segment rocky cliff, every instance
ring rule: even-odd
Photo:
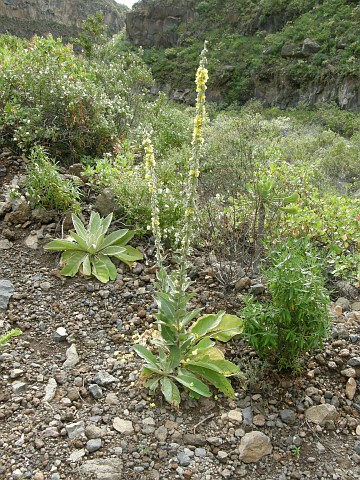
[[[45,34],[50,32],[57,36],[62,36],[65,38],[69,36],[76,35],[81,29],[83,21],[89,16],[95,14],[98,10],[104,13],[104,21],[108,25],[110,33],[116,33],[124,26],[126,7],[118,4],[113,0],[97,0],[93,1],[79,0],[0,0],[0,33],[8,32],[16,35],[29,37],[34,34]]]
[[[356,0],[303,0],[273,0],[205,0],[201,2],[193,0],[140,0],[126,16],[126,29],[129,40],[134,44],[145,48],[145,58],[150,64],[159,87],[169,92],[173,98],[192,99],[193,75],[204,39],[209,40],[209,65],[210,75],[209,96],[214,100],[227,103],[237,102],[242,103],[251,98],[256,97],[266,106],[279,106],[284,108],[302,103],[312,105],[321,102],[335,102],[342,108],[354,111],[360,111],[360,61],[358,35],[360,28],[360,9]]]

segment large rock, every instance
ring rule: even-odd
[[[302,54],[300,49],[298,45],[294,44],[286,44],[288,45],[284,45],[281,50],[281,56],[284,58],[295,58],[302,57]]]
[[[26,2],[22,0],[7,0],[0,3],[0,16],[3,20],[0,24],[0,32],[4,32],[8,30],[10,33],[24,35],[28,36],[32,34],[46,34],[51,31],[58,36],[60,31],[64,36],[75,35],[81,30],[83,22],[88,16],[93,15],[100,10],[104,15],[104,22],[109,28],[110,33],[117,33],[123,28],[125,21],[125,15],[126,9],[122,6],[118,5],[114,0],[100,0],[85,3],[81,0],[27,0]]]
[[[321,49],[321,45],[319,43],[308,38],[306,38],[303,43],[302,47],[301,52],[305,57],[308,57],[315,53],[316,53]]]
[[[272,451],[272,447],[271,442],[269,437],[263,433],[258,431],[253,431],[244,435],[241,440],[240,447],[239,445],[240,460],[246,463],[254,463],[258,461],[263,457],[270,454]]]
[[[309,421],[318,425],[325,425],[325,423],[331,421],[335,421],[337,417],[337,411],[334,405],[327,404],[323,404],[319,405],[313,406],[306,410],[305,415]]]
[[[128,37],[135,45],[146,47],[154,47],[167,48],[175,46],[179,39],[178,27],[182,23],[188,21],[196,16],[195,10],[189,7],[189,3],[185,0],[178,0],[167,5],[165,2],[139,2],[134,7],[126,16],[126,29]]]
[[[4,279],[0,279],[0,311],[5,311],[7,308],[9,301],[10,298],[14,291],[14,287],[12,283],[8,280]]]
[[[17,202],[13,204],[13,210],[5,215],[5,220],[15,225],[24,223],[30,219],[31,213],[31,209],[29,204],[26,200],[22,198],[17,201]]]
[[[95,204],[95,208],[103,218],[113,212],[118,213],[120,210],[119,205],[112,190],[108,188],[105,189],[97,196]]]
[[[109,458],[107,459],[101,459],[89,460],[83,463],[79,468],[80,478],[90,478],[94,480],[118,480],[124,477],[122,476],[123,464],[121,458]]]

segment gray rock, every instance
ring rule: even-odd
[[[12,244],[13,243],[9,242],[9,240],[5,239],[4,240],[0,240],[0,250],[10,250],[11,246],[12,248]]]
[[[63,342],[67,340],[68,334],[65,328],[63,327],[58,327],[53,336],[54,340],[58,342]]]
[[[350,302],[347,298],[343,297],[340,297],[336,300],[335,305],[341,306],[342,310],[344,311],[348,311],[350,308]]]
[[[79,357],[76,350],[76,346],[77,345],[73,344],[67,349],[66,354],[66,359],[64,363],[63,364],[63,368],[68,369],[72,368],[78,364],[79,362]]]
[[[250,288],[250,292],[255,295],[259,295],[265,292],[265,286],[261,284],[255,284],[257,285],[252,285]]]
[[[43,399],[44,402],[50,402],[54,398],[56,393],[57,383],[55,379],[54,378],[50,378],[45,389],[45,395]]]
[[[286,424],[290,425],[294,425],[296,421],[296,415],[294,411],[289,409],[285,409],[280,411],[280,417],[282,421]]]
[[[103,392],[100,386],[96,384],[93,384],[89,385],[89,390],[92,395],[95,399],[99,399],[103,396]]]
[[[155,422],[153,418],[152,417],[148,417],[144,419],[143,420],[142,424],[143,422],[142,432],[146,434],[151,434],[155,432]]]
[[[322,404],[320,405],[312,406],[305,411],[305,416],[309,421],[318,425],[323,425],[327,422],[331,421],[335,421],[337,417],[337,411],[335,406],[327,404]]]
[[[113,426],[115,430],[124,435],[130,435],[134,433],[134,430],[132,422],[133,421],[122,419],[119,417],[115,417],[113,422]]]
[[[7,213],[11,211],[11,204],[12,203],[4,201],[6,202],[0,202],[0,218],[1,218]]]
[[[252,407],[249,406],[249,407],[244,408],[242,411],[243,417],[243,421],[244,425],[252,425],[253,418],[253,414]]]
[[[238,410],[230,410],[227,414],[227,419],[232,423],[238,425],[242,424],[243,420],[243,414]]]
[[[99,438],[89,440],[86,444],[86,449],[90,452],[88,453],[92,453],[100,449],[102,445],[102,440]]]
[[[83,436],[81,435],[85,435],[85,424],[83,420],[81,420],[81,421],[69,424],[65,426],[69,439],[77,438]]]
[[[107,386],[113,383],[119,382],[118,381],[118,379],[108,373],[109,372],[104,371],[100,371],[94,376],[93,381],[94,383],[100,386]]]
[[[202,435],[198,434],[185,433],[183,437],[183,441],[184,445],[203,446],[206,444],[206,440]]]
[[[75,463],[77,462],[86,454],[85,449],[80,449],[75,451],[70,455],[69,460],[71,463]]]
[[[10,298],[14,291],[14,287],[12,283],[8,280],[4,279],[0,279],[0,311],[5,311],[7,308],[9,301]],[[1,251],[1,247],[0,245],[0,249]]]
[[[31,213],[32,219],[36,222],[43,224],[48,224],[52,222],[56,219],[58,215],[56,210],[47,209],[41,208],[37,208],[39,209],[34,209]]]
[[[90,478],[94,480],[118,480],[122,478],[123,465],[122,460],[118,457],[114,458],[102,459],[96,459],[87,461],[82,464],[79,468],[79,478]]]
[[[348,362],[348,365],[352,367],[356,368],[360,367],[360,357],[355,357],[351,358]]]
[[[154,435],[156,439],[160,442],[165,442],[168,434],[167,428],[165,426],[161,426],[155,430]]]
[[[15,381],[12,385],[12,388],[15,395],[19,395],[25,392],[27,384],[23,382],[19,381]]]
[[[306,38],[303,43],[301,51],[302,53],[305,57],[311,56],[312,54],[316,53],[321,49],[321,45],[319,43],[308,38]]]
[[[13,211],[6,214],[5,216],[5,220],[13,224],[20,224],[24,223],[30,219],[31,211],[30,206],[23,196],[22,198],[18,199],[14,202],[12,207]]]
[[[206,450],[203,448],[196,448],[194,454],[195,452],[195,456],[199,458],[205,458],[207,454]]]
[[[289,58],[287,57],[294,58],[303,56],[298,45],[294,44],[287,44],[289,45],[284,45],[281,50],[281,56],[285,58]]]
[[[98,211],[100,215],[104,217],[113,212],[119,211],[119,205],[112,190],[108,188],[104,189],[102,193],[100,193],[96,199],[95,205],[95,209]]]
[[[239,449],[240,457],[239,455],[240,460],[246,463],[254,463],[258,461],[263,457],[270,454],[272,451],[272,447],[271,443],[270,438],[261,432],[257,431],[254,431],[247,433],[242,437]]]
[[[100,428],[93,424],[90,424],[86,426],[85,430],[85,434],[88,439],[95,439],[102,438],[107,435],[105,434],[107,433],[105,428]]]
[[[180,466],[185,467],[190,465],[191,460],[189,456],[183,452],[178,452],[177,455],[178,461],[180,465]]]
[[[240,291],[250,288],[251,284],[251,280],[250,278],[245,276],[245,277],[242,278],[235,283],[235,290]]]
[[[353,302],[351,305],[351,310],[354,311],[360,311],[360,303],[359,301],[357,302]]]
[[[47,427],[43,432],[43,437],[46,438],[55,438],[59,437],[59,433],[57,427]]]

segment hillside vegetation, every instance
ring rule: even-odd
[[[210,90],[214,98],[228,103],[245,101],[255,95],[266,104],[271,104],[271,98],[265,89],[272,89],[273,103],[288,107],[303,101],[310,103],[321,101],[336,100],[342,107],[354,110],[359,110],[360,46],[359,42],[360,22],[360,7],[358,2],[353,0],[259,0],[225,0],[221,2],[210,0],[199,2],[190,0],[181,2],[186,12],[188,8],[193,13],[184,13],[180,21],[164,27],[163,36],[171,29],[173,41],[161,48],[145,44],[145,59],[150,64],[156,80],[161,84],[183,89],[191,88],[193,71],[196,65],[198,51],[204,39],[209,40],[209,50]],[[143,22],[144,28],[156,28],[150,17],[170,15],[176,3],[168,0],[138,2],[128,17],[127,22],[130,39],[134,41],[131,29],[131,19],[140,15],[148,15]],[[341,93],[341,89],[349,92]]]

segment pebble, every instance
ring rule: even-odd
[[[296,415],[294,411],[289,409],[285,409],[280,411],[280,417],[282,421],[286,424],[290,425],[294,425],[296,422]]]
[[[95,399],[99,399],[103,396],[103,392],[100,386],[96,384],[90,384],[89,386],[89,390],[91,394]]]
[[[191,460],[189,456],[183,452],[178,452],[177,457],[178,461],[180,465],[180,466],[185,467],[189,466],[191,462]]]
[[[26,389],[27,385],[26,383],[20,381],[16,381],[12,383],[12,389],[15,395],[20,395],[24,393]]]
[[[69,439],[72,439],[80,437],[85,434],[85,424],[83,420],[77,422],[66,425],[65,428],[68,435]]]
[[[132,421],[128,420],[122,419],[119,417],[115,417],[113,421],[113,426],[116,431],[124,435],[132,435],[134,432]]]
[[[102,445],[102,441],[100,438],[96,438],[94,439],[90,439],[86,444],[86,449],[91,453],[92,453],[100,449]]]
[[[45,388],[45,395],[43,399],[44,402],[48,402],[52,401],[55,396],[57,387],[57,383],[55,379],[56,378],[50,378]]]
[[[357,384],[355,379],[353,378],[349,378],[346,385],[346,395],[349,400],[353,400],[354,399],[357,387]]]
[[[68,334],[65,328],[63,327],[58,327],[53,336],[54,340],[58,342],[63,342],[67,340]]]
[[[79,363],[79,357],[77,353],[76,346],[77,345],[73,344],[67,349],[66,354],[66,359],[64,363],[63,364],[63,368],[67,369],[71,369]]]
[[[241,412],[237,410],[230,410],[227,414],[226,416],[229,421],[234,424],[240,425],[243,421],[243,416]]]
[[[107,386],[117,382],[119,380],[107,372],[105,371],[99,371],[95,376],[93,379],[94,383],[100,386]]]

